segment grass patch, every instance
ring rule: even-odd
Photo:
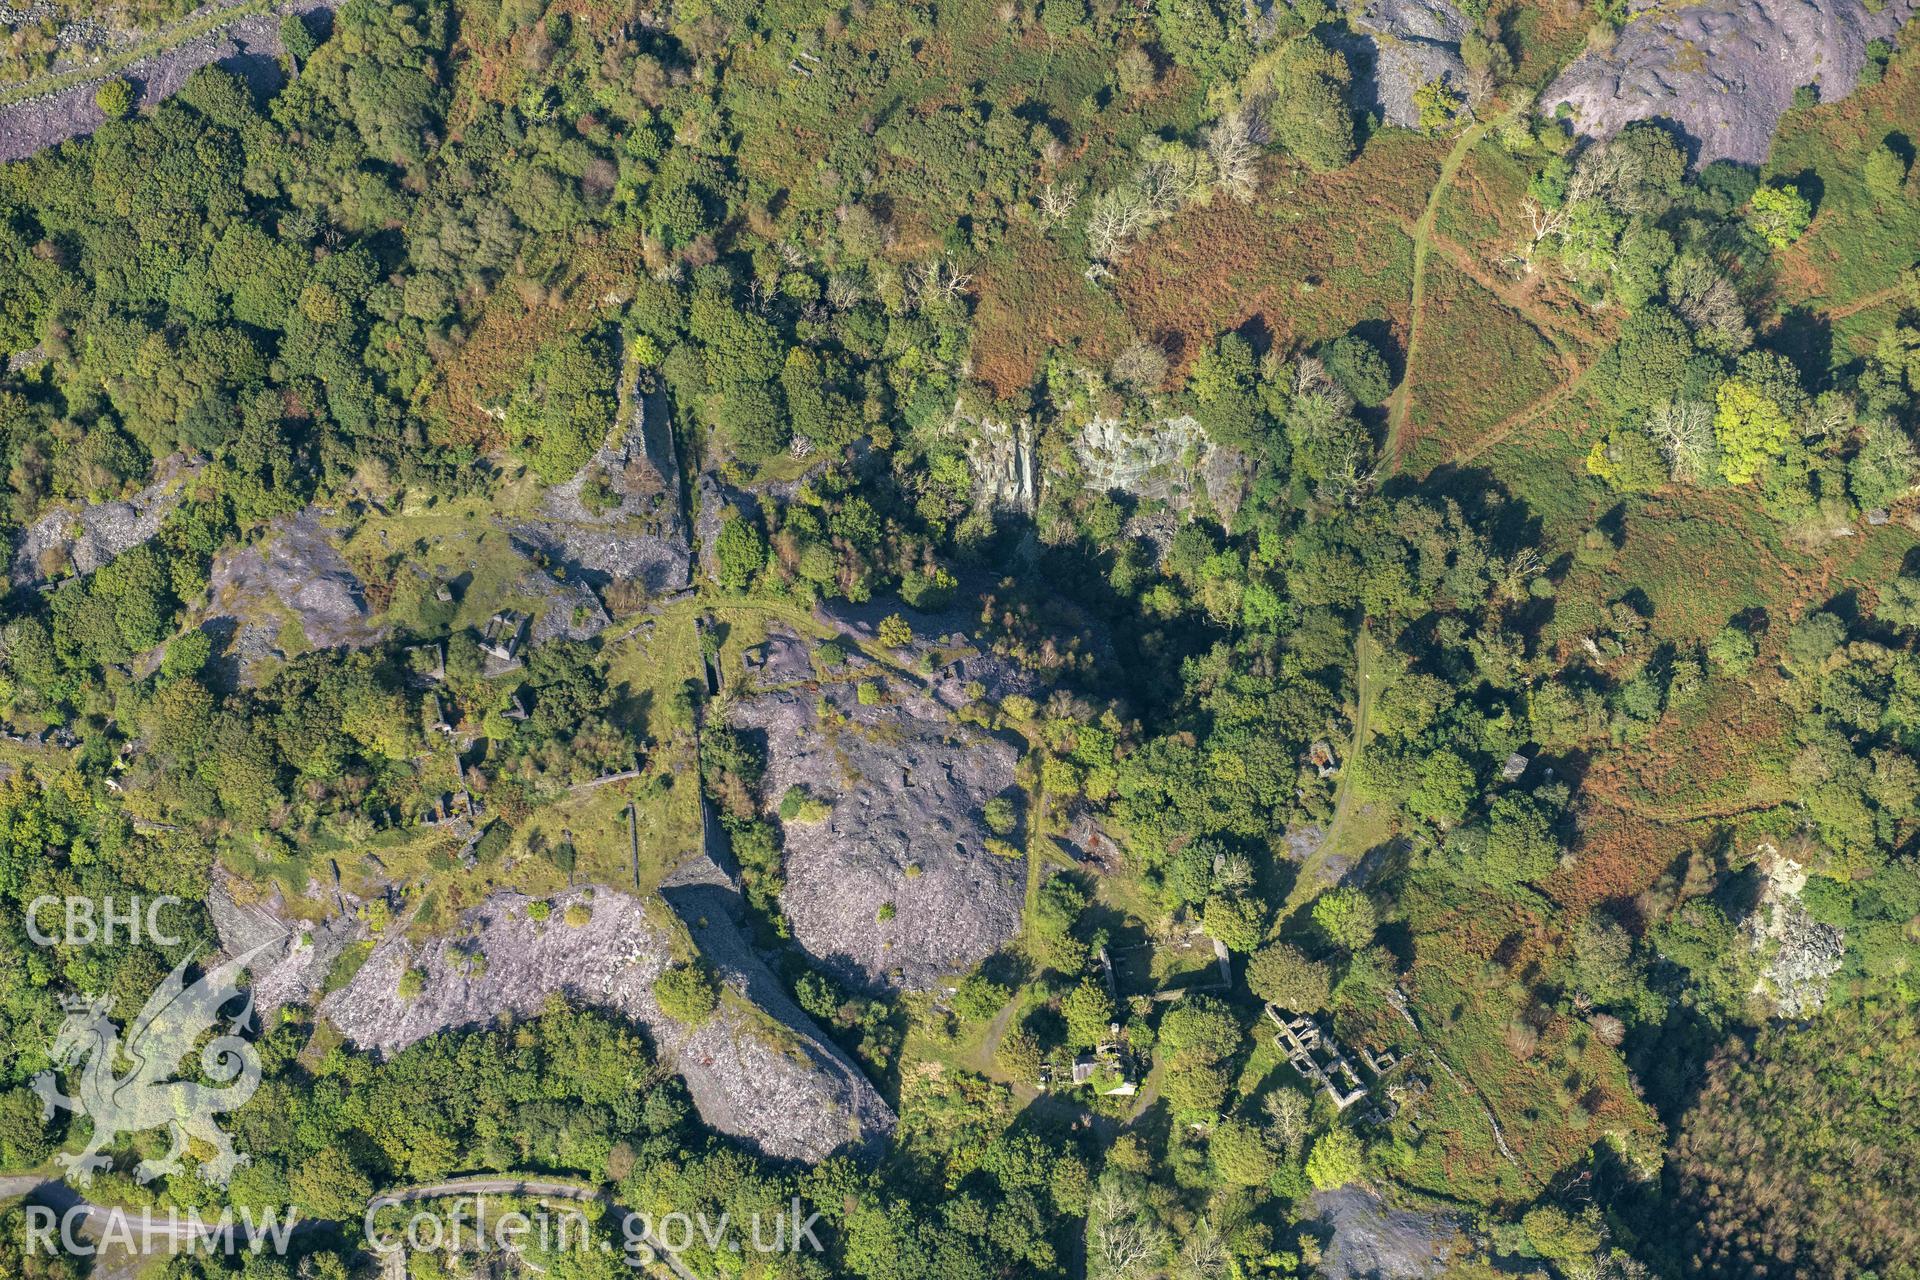
[[[1331,174],[1315,174],[1287,162],[1273,162],[1258,199],[1245,206],[1223,198],[1173,217],[1142,240],[1117,268],[1114,289],[1136,330],[1163,343],[1183,367],[1220,333],[1258,318],[1281,350],[1334,337],[1365,321],[1383,322],[1404,346],[1413,270],[1411,227],[1420,216],[1446,148],[1441,141],[1393,131],[1375,137],[1352,165]]]
[[[1868,157],[1889,134],[1903,134],[1911,145],[1920,132],[1920,52],[1909,42],[1895,55],[1881,83],[1859,91],[1838,103],[1788,113],[1782,120],[1765,173],[1794,181],[1819,196],[1815,219],[1802,239],[1779,258],[1780,278],[1777,291],[1781,314],[1802,306],[1818,311],[1832,309],[1891,287],[1920,252],[1920,193],[1910,179],[1905,197],[1883,199],[1868,189],[1862,173]]]
[[[1425,324],[1434,341],[1423,344],[1420,362],[1413,375],[1411,425],[1423,436],[1437,433],[1462,445],[1548,394],[1572,373],[1562,362],[1555,344],[1530,322],[1437,254],[1429,258]]]
[[[336,959],[323,984],[319,999],[344,988],[353,981],[372,953],[374,943],[370,940],[359,940],[348,944]]]
[[[1516,902],[1453,891],[1440,901],[1415,892],[1408,900],[1409,922],[1415,934],[1415,959],[1405,984],[1411,1007],[1441,1063],[1430,1072],[1430,1100],[1394,1124],[1396,1173],[1410,1187],[1485,1204],[1512,1204],[1530,1200],[1595,1143],[1614,1135],[1639,1151],[1657,1152],[1660,1129],[1650,1110],[1638,1097],[1621,1059],[1583,1023],[1538,1000],[1522,976],[1549,959],[1553,947],[1538,916]],[[1496,1123],[1512,1157],[1509,1161],[1492,1133]],[[1405,1126],[1417,1117],[1418,1134]]]

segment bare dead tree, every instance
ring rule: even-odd
[[[1497,562],[1494,568],[1493,590],[1496,598],[1516,602],[1526,595],[1532,580],[1541,573],[1544,563],[1537,549],[1529,547],[1521,550],[1503,562]]]
[[[945,302],[957,301],[972,282],[972,274],[959,271],[950,261],[936,259],[918,270],[910,269],[903,273],[908,298],[916,307]]]
[[[1705,404],[1694,401],[1664,401],[1653,407],[1646,426],[1667,460],[1670,474],[1675,481],[1698,484],[1709,476],[1715,451],[1709,411]]]
[[[1057,223],[1065,220],[1076,206],[1078,198],[1077,185],[1062,186],[1049,181],[1041,190],[1038,199],[1043,218],[1050,223]]]
[[[1215,185],[1240,203],[1250,203],[1257,192],[1259,179],[1259,148],[1252,121],[1242,109],[1229,114],[1210,128],[1206,138],[1208,154],[1213,166]]]
[[[846,311],[864,300],[865,289],[858,275],[852,272],[840,271],[832,274],[828,281],[825,295],[828,306],[836,311]]]
[[[1209,186],[1208,164],[1198,153],[1176,154],[1172,149],[1149,157],[1136,170],[1133,182],[1153,219],[1167,218],[1186,205],[1204,196]]]
[[[1565,237],[1568,224],[1567,203],[1552,209],[1546,208],[1530,195],[1523,201],[1522,210],[1528,221],[1528,235],[1508,260],[1518,268],[1521,274],[1530,275],[1535,272],[1537,255],[1543,243]]]
[[[1128,242],[1147,224],[1147,209],[1138,193],[1123,187],[1102,194],[1094,199],[1089,210],[1087,231],[1090,249],[1095,259],[1104,262],[1111,262],[1123,254]]]
[[[1088,1211],[1088,1272],[1105,1280],[1142,1280],[1161,1271],[1169,1244],[1166,1230],[1140,1211],[1140,1206],[1110,1177],[1097,1184]]]

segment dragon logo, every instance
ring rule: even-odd
[[[140,1161],[134,1173],[141,1184],[179,1171],[190,1137],[213,1147],[215,1155],[199,1165],[199,1173],[209,1184],[224,1185],[247,1157],[236,1152],[213,1116],[242,1106],[257,1090],[262,1072],[257,1052],[241,1035],[254,1013],[250,994],[242,1011],[228,1019],[226,1032],[210,1039],[199,1051],[200,1071],[213,1085],[169,1078],[188,1060],[196,1044],[221,1021],[220,1009],[243,995],[237,980],[251,960],[280,940],[275,939],[240,956],[226,960],[188,986],[184,976],[193,956],[184,959],[149,997],[124,1040],[110,1016],[111,998],[68,1000],[68,1014],[51,1049],[50,1058],[78,1081],[74,1097],[59,1093],[54,1071],[41,1072],[32,1082],[49,1121],[58,1107],[89,1118],[93,1131],[83,1151],[56,1156],[69,1181],[82,1189],[112,1162],[102,1151],[122,1135],[169,1128],[171,1145],[164,1157]],[[123,1062],[131,1069],[115,1074]]]

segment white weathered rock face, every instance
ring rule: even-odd
[[[1608,138],[1633,121],[1656,118],[1674,123],[1696,144],[1696,166],[1724,158],[1754,165],[1766,161],[1778,122],[1800,86],[1817,83],[1823,101],[1836,101],[1856,89],[1870,39],[1892,36],[1916,12],[1916,0],[1888,0],[1879,13],[1871,13],[1860,0],[1706,0],[1636,15],[1606,53],[1588,53],[1572,64],[1542,95],[1539,108],[1550,115],[1567,103],[1580,135]]]
[[[1001,509],[1032,513],[1037,503],[1037,484],[1034,455],[1034,431],[1031,422],[1006,423],[961,419],[956,409],[956,421],[966,430],[968,461],[976,480],[976,499],[988,509]]]
[[[1202,497],[1223,520],[1229,520],[1240,504],[1249,470],[1245,457],[1236,450],[1216,445],[1193,416],[1183,416],[1140,423],[1095,416],[1077,431],[1071,444],[1086,489],[1101,492],[1119,491],[1141,499],[1163,502],[1178,512],[1188,511]]]

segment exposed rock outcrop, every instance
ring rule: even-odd
[[[1402,127],[1417,127],[1420,113],[1413,100],[1416,91],[1434,80],[1443,80],[1459,89],[1466,74],[1459,45],[1471,26],[1449,0],[1368,0],[1349,14],[1349,25],[1371,48],[1372,74],[1357,79],[1355,88],[1363,106],[1379,111],[1385,122]]]
[[[1916,0],[1889,0],[1875,13],[1859,0],[1706,0],[1637,13],[1606,52],[1589,52],[1569,66],[1542,95],[1539,108],[1548,115],[1567,103],[1577,132],[1590,137],[1610,137],[1633,120],[1660,119],[1674,123],[1693,141],[1697,166],[1724,158],[1754,165],[1766,161],[1778,121],[1802,86],[1817,83],[1822,101],[1836,101],[1856,89],[1870,40],[1894,35],[1917,10]]]
[[[270,534],[258,544],[225,549],[215,558],[210,574],[211,603],[202,627],[225,645],[223,657],[235,667],[235,677],[243,681],[253,679],[261,661],[288,656],[286,626],[295,622],[306,645],[312,649],[363,648],[378,642],[386,628],[375,623],[361,583],[342,555],[316,510],[310,508],[276,521]]]
[[[584,578],[603,585],[615,579],[638,581],[654,595],[686,586],[690,580],[691,557],[680,492],[679,468],[664,395],[635,392],[626,430],[612,433],[578,473],[545,492],[536,520],[518,522],[512,529],[517,539],[567,568],[570,578]]]
[[[1085,487],[1098,491],[1120,491],[1145,500],[1164,502],[1179,512],[1188,510],[1202,496],[1214,510],[1229,519],[1242,500],[1248,469],[1245,458],[1237,451],[1216,445],[1194,417],[1186,415],[1137,425],[1099,416],[1088,421],[1074,437],[1072,449],[1083,471]]]
[[[676,917],[661,900],[644,902],[610,889],[583,890],[556,900],[546,920],[533,920],[525,896],[500,892],[464,916],[459,932],[415,947],[398,935],[382,940],[350,982],[323,1000],[318,1009],[358,1048],[390,1054],[444,1029],[490,1025],[502,1016],[533,1016],[553,993],[623,1014],[645,1028],[665,1063],[681,1074],[704,1122],[777,1158],[817,1161],[837,1151],[866,1147],[892,1128],[893,1115],[868,1082],[787,998],[738,934],[732,914],[737,897],[724,877],[682,877],[674,891],[690,916],[689,931],[726,980],[728,991],[717,1011],[693,1029],[667,1018],[652,994],[655,981],[674,961],[692,958]],[[418,995],[401,996],[400,979],[410,969],[419,971]],[[567,923],[568,907],[589,903],[592,916],[580,924]]]
[[[923,990],[984,958],[1018,932],[1024,892],[1025,860],[989,852],[981,807],[1014,784],[1015,749],[999,738],[954,718],[947,704],[907,678],[866,673],[881,701],[862,706],[852,685],[790,688],[747,697],[728,712],[732,725],[763,736],[769,765],[763,791],[772,807],[793,787],[829,807],[824,818],[787,824],[783,908],[796,940],[821,967],[849,985]]]
[[[257,1008],[266,1011],[309,1002],[321,990],[343,952],[363,934],[359,921],[352,914],[338,913],[318,923],[308,924],[285,918],[276,889],[274,898],[262,904],[243,904],[236,901],[224,873],[216,865],[206,904],[225,953],[237,956],[278,941],[280,945],[262,953],[251,968],[251,994]]]
[[[1038,500],[1033,424],[1024,418],[1015,424],[973,418],[956,406],[948,429],[961,439],[975,483],[975,501],[987,510],[1001,509],[1031,513]]]
[[[90,573],[156,536],[167,514],[178,504],[185,485],[198,473],[201,464],[173,458],[162,463],[153,482],[128,498],[61,509],[42,516],[26,530],[14,554],[10,573],[15,584],[35,583],[68,568],[79,574]]]
[[[1793,859],[1774,852],[1764,853],[1760,864],[1765,874],[1759,899],[1743,923],[1751,946],[1763,958],[1763,966],[1753,993],[1768,1003],[1777,1016],[1796,1019],[1812,1015],[1824,1007],[1832,977],[1843,965],[1846,939],[1840,929],[1812,918],[1801,899],[1809,879],[1806,869]]]
[[[1422,1280],[1442,1273],[1460,1235],[1461,1224],[1445,1216],[1391,1207],[1375,1192],[1363,1186],[1353,1185],[1315,1193],[1311,1200],[1320,1225],[1332,1231],[1321,1261],[1321,1273],[1330,1280]]]
[[[702,1113],[712,1125],[737,1133],[769,1128],[773,1121],[753,1119],[762,1111],[777,1112],[797,1133],[780,1137],[783,1148],[794,1157],[816,1162],[840,1146],[864,1148],[893,1129],[895,1116],[857,1066],[815,1027],[752,947],[744,931],[746,912],[738,887],[709,857],[694,857],[661,885],[661,896],[678,915],[703,957],[720,973],[729,986],[789,1034],[787,1062],[762,1066],[750,1062],[752,1074],[716,1074],[707,1081]]]

